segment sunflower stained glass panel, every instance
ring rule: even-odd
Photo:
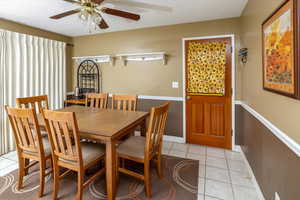
[[[187,56],[187,73],[188,85],[187,92],[191,95],[210,95],[225,96],[225,81],[226,59],[226,42],[222,41],[206,42],[202,42],[192,41],[188,43]]]

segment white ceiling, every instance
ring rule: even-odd
[[[131,21],[121,18],[105,14],[103,16],[109,25],[109,29],[96,31],[98,33],[109,32],[150,27],[193,22],[235,17],[240,16],[248,0],[150,0],[105,0],[102,6],[113,8],[121,9],[125,11],[134,12],[141,15],[140,21]],[[89,34],[88,28],[79,21],[77,13],[59,20],[55,20],[49,19],[49,17],[78,7],[79,6],[60,0],[0,0],[0,17],[9,20],[28,25],[39,28],[69,36],[77,36]],[[134,7],[132,1],[137,2]]]

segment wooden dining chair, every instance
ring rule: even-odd
[[[131,137],[124,142],[119,145],[117,149],[118,154],[117,155],[117,181],[118,179],[118,172],[124,173],[139,179],[144,180],[146,195],[149,199],[151,196],[151,184],[150,165],[150,161],[153,160],[157,163],[157,172],[159,177],[162,178],[162,164],[161,159],[162,141],[163,137],[167,118],[167,114],[169,106],[169,103],[158,107],[151,108],[150,118],[149,122],[149,126],[145,137],[139,136],[135,136]],[[144,163],[144,174],[140,174],[132,171],[125,168],[125,162],[120,162],[120,160],[129,160],[140,163]],[[122,165],[119,164],[122,163]]]
[[[43,115],[45,120],[46,128],[48,133],[51,146],[52,154],[54,177],[54,186],[53,199],[56,199],[57,197],[59,186],[59,180],[65,176],[72,171],[76,171],[78,176],[77,190],[77,195],[76,200],[82,200],[83,188],[87,186],[99,176],[105,173],[105,168],[103,168],[96,173],[84,182],[84,178],[85,170],[105,159],[105,147],[100,144],[96,144],[85,142],[80,142],[80,137],[76,117],[74,112],[60,112],[56,111],[44,110]],[[67,168],[68,170],[61,174],[60,173],[60,167]]]
[[[112,97],[112,109],[114,109],[126,111],[136,111],[137,107],[137,96],[135,95],[115,95],[115,93]]]
[[[90,93],[86,95],[86,101],[85,106],[88,106],[97,108],[106,109],[107,107],[108,98],[108,94],[106,93]]]
[[[16,101],[17,107],[22,108],[34,108],[37,114],[38,113],[42,113],[43,111],[43,109],[49,109],[48,104],[48,97],[47,95],[43,95],[41,96],[26,97],[22,98],[16,98]]]
[[[53,171],[49,170],[46,174],[46,163],[49,159],[52,166],[51,157],[51,149],[50,144],[47,137],[42,137],[38,123],[36,113],[33,108],[25,109],[27,108],[13,108],[6,106],[5,107],[12,128],[15,141],[19,164],[19,169],[18,182],[17,189],[20,190],[23,186],[23,177],[28,174],[28,169],[36,164],[39,164],[40,172],[40,186],[39,197],[42,197],[44,192],[45,177]],[[32,160],[34,162],[25,162]]]

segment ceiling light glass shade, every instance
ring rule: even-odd
[[[92,15],[92,19],[95,24],[98,25],[101,23],[102,19],[102,18],[98,13],[94,12]]]
[[[100,15],[99,14],[94,12],[95,13],[90,14],[88,18],[89,18],[88,21],[89,34],[90,33],[91,33],[98,30],[99,28],[99,24],[100,24],[102,19]]]
[[[79,14],[79,16],[78,14],[79,18],[82,23],[87,23],[89,18],[89,13],[84,9],[82,9]]]
[[[101,23],[102,19],[101,15],[95,11],[93,10],[82,9],[79,14],[78,16],[81,22],[82,23],[88,27],[90,33],[99,29],[99,24]]]

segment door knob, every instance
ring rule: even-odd
[[[191,96],[186,96],[186,99],[189,100],[191,99]]]

